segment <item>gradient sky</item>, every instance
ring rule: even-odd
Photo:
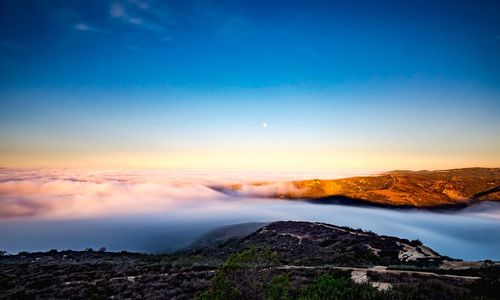
[[[500,166],[500,1],[154,1],[150,0],[92,1],[26,1],[0,0],[0,166],[13,167],[168,168],[304,169],[327,168],[435,169],[474,166]]]

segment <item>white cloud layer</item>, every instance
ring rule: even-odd
[[[192,204],[197,201],[209,198],[220,198],[225,196],[211,189],[198,180],[176,177],[171,175],[149,174],[145,172],[96,172],[57,170],[14,170],[2,169],[0,173],[0,218],[15,217],[36,217],[67,218],[151,212],[159,209],[166,210]]]
[[[133,214],[173,210],[200,204],[207,205],[208,200],[230,199],[231,197],[213,190],[210,186],[232,183],[243,183],[239,195],[261,197],[284,192],[294,187],[284,183],[279,183],[260,186],[246,185],[247,182],[267,180],[285,180],[307,178],[312,175],[305,173],[292,175],[284,173],[246,173],[228,172],[145,170],[112,171],[51,169],[0,169],[0,218],[25,217],[70,218],[125,214]],[[324,174],[323,177],[336,177],[331,174]],[[216,205],[211,201],[210,206]]]

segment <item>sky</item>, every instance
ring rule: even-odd
[[[0,0],[0,167],[92,168],[171,168],[250,169],[254,170],[362,168],[387,169],[439,169],[477,166],[500,167],[500,1],[161,1],[145,0],[29,1]]]

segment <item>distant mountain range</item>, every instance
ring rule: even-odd
[[[398,170],[389,172],[376,176],[366,176],[327,180],[316,179],[284,182],[256,182],[244,184],[240,183],[214,186],[211,187],[218,191],[235,196],[243,196],[309,200],[319,203],[336,203],[356,205],[368,205],[407,208],[431,208],[464,207],[473,203],[484,201],[500,201],[500,168],[465,168],[459,169],[428,171],[414,171]]]

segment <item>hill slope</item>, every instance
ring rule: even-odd
[[[331,201],[352,204],[364,204],[397,207],[415,207],[422,208],[462,206],[481,201],[500,201],[500,168],[468,168],[434,171],[393,171],[377,176],[368,176],[329,180],[306,180],[287,182],[261,182],[246,184],[236,184],[211,187],[217,190],[234,196],[243,195],[247,196],[292,199],[310,199],[326,202]]]
[[[309,265],[361,266],[388,265],[406,265],[431,267],[438,267],[446,260],[453,260],[439,254],[417,241],[412,241],[395,237],[385,236],[380,236],[374,233],[351,228],[323,223],[313,222],[281,221],[264,225],[249,235],[230,237],[224,232],[225,240],[215,238],[213,243],[189,253],[201,257],[208,257],[215,259],[225,260],[229,255],[251,247],[266,248],[279,254],[282,263],[288,264]]]

